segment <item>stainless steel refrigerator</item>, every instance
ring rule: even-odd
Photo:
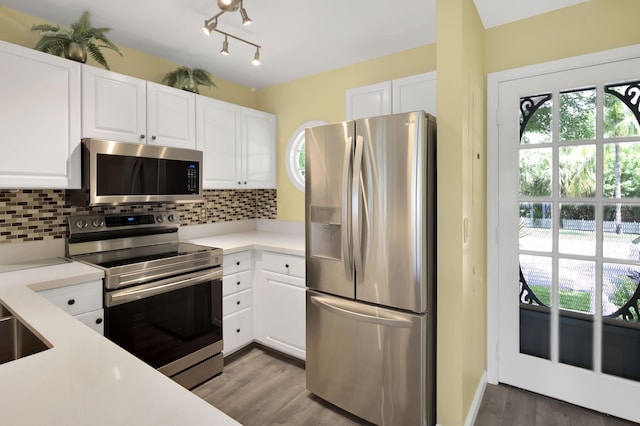
[[[411,112],[356,120],[308,128],[305,133],[306,227],[306,264],[307,276],[306,315],[306,386],[309,391],[343,409],[378,425],[435,425],[435,178],[435,118],[423,112]]]

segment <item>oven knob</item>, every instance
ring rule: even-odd
[[[169,222],[174,222],[175,218],[173,214],[169,214],[167,218]]]
[[[87,221],[83,219],[78,219],[75,224],[77,228],[82,229],[86,228],[88,226],[88,222]]]
[[[98,228],[102,227],[104,225],[104,221],[101,219],[94,219],[92,222],[93,227]]]
[[[162,215],[158,215],[156,218],[156,222],[158,223],[162,223],[164,221],[164,217]]]

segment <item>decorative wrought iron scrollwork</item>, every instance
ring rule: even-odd
[[[552,98],[552,94],[548,94],[544,95],[540,95],[534,96],[524,97],[520,99],[520,110],[522,119],[520,125],[520,137],[521,139],[528,122],[531,118],[540,107],[546,102]]]
[[[634,293],[628,301],[623,306],[613,313],[605,317],[610,318],[618,318],[627,321],[640,321],[640,309],[639,305],[640,299],[640,272],[636,271],[631,271],[627,276],[636,283],[636,288]],[[635,311],[635,317],[633,316]]]
[[[622,93],[614,89],[617,87],[625,86],[620,84],[610,85],[605,86],[605,92],[615,96],[625,104],[633,113],[639,125],[640,125],[640,81],[636,81],[628,84],[623,93]]]
[[[519,277],[520,287],[519,300],[524,303],[530,304],[531,305],[535,303],[540,306],[547,307],[540,299],[536,296],[528,285],[525,279],[520,265],[519,267]]]

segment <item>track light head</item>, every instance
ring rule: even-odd
[[[213,17],[213,18],[204,21],[204,23],[203,30],[206,35],[210,35],[211,31],[217,27],[217,17]]]
[[[256,50],[256,52],[253,59],[252,64],[255,66],[259,66],[260,64],[260,58],[259,47],[257,47]]]
[[[252,22],[253,21],[249,18],[245,8],[244,9],[242,0],[240,0],[240,12],[242,19],[243,26],[244,25],[250,25]]]
[[[241,1],[239,0],[217,0],[217,4],[220,9],[226,12],[230,12],[237,11],[240,6]]]
[[[221,54],[226,56],[229,55],[228,44],[228,40],[226,34],[223,42],[223,46],[220,52]]]

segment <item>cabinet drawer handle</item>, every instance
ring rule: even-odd
[[[144,133],[143,135],[142,133],[140,136],[140,139],[144,139],[145,137]]]
[[[67,305],[73,305],[75,304],[75,300],[73,299],[69,299],[67,303],[69,304]]]
[[[97,318],[95,322],[97,324],[101,324],[103,320],[102,318]]]
[[[152,137],[152,140],[156,140],[156,136],[154,134]]]

